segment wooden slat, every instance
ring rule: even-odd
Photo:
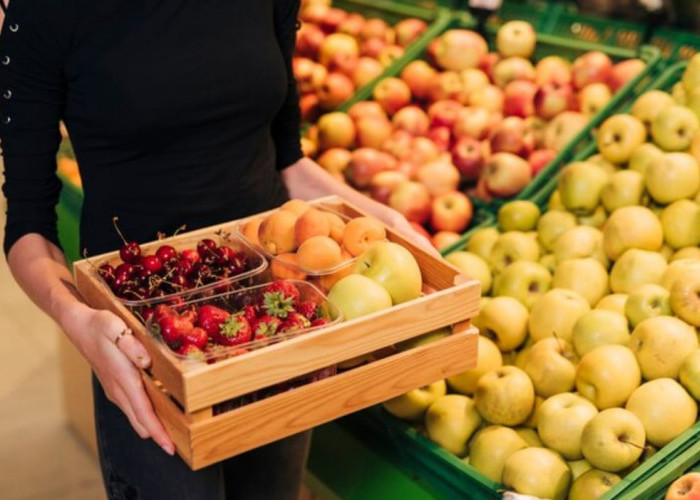
[[[193,455],[189,463],[192,468],[197,469],[260,446],[308,429],[381,402],[409,391],[471,368],[475,365],[477,353],[477,330],[472,328],[468,332],[458,333],[431,343],[380,360],[344,373],[281,394],[214,417],[208,422],[204,421],[190,425]]]

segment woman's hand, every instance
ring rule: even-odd
[[[171,456],[174,452],[174,444],[154,412],[152,405],[143,385],[140,370],[150,365],[150,357],[141,343],[128,331],[125,323],[117,316],[109,311],[93,309],[80,305],[81,311],[74,315],[75,322],[66,328],[68,334],[73,340],[91,365],[109,400],[116,404],[126,416],[135,431],[143,438],[152,438]]]
[[[368,197],[335,178],[313,161],[308,158],[304,158],[282,171],[282,175],[291,197],[307,200],[329,195],[338,195],[380,220],[390,227],[421,247],[426,251],[440,257],[439,253],[426,238],[415,230],[404,216],[395,210]]]

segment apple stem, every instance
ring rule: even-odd
[[[650,450],[651,448],[652,447],[648,446],[639,445],[631,441],[626,438],[619,438],[620,442],[631,445],[632,446],[641,450],[646,451]]]

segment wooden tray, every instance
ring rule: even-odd
[[[92,265],[85,260],[74,263],[77,288],[87,303],[94,307],[108,309],[121,316],[148,350],[153,360],[151,368],[143,377],[157,413],[174,439],[178,452],[192,468],[196,469],[370,406],[413,389],[468,369],[476,363],[477,330],[470,328],[468,320],[477,314],[480,295],[480,282],[463,275],[449,263],[426,252],[388,228],[388,238],[408,248],[416,258],[422,272],[426,295],[391,308],[212,364],[180,361],[162,344],[153,339],[140,321],[121,304],[98,277]],[[453,334],[440,340],[377,360],[343,373],[216,415],[213,410],[214,405],[385,348],[435,329],[453,324]],[[338,197],[329,197],[314,201],[353,218],[365,214]],[[240,220],[173,237],[189,238],[221,229],[229,229]],[[117,251],[90,259],[99,260],[113,258]]]

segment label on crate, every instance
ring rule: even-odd
[[[469,8],[477,8],[495,11],[499,9],[502,4],[502,0],[469,0]]]

